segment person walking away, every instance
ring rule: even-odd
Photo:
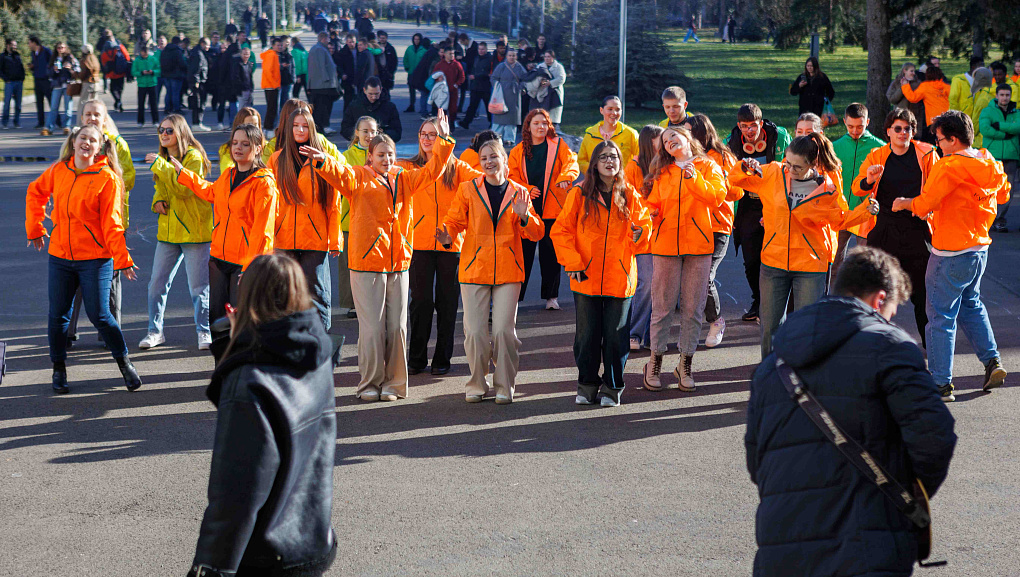
[[[130,359],[120,326],[109,310],[110,286],[114,269],[122,271],[129,280],[136,280],[136,268],[126,245],[121,217],[121,195],[122,183],[113,144],[97,126],[87,126],[73,130],[65,142],[61,158],[29,185],[26,198],[26,233],[29,246],[41,252],[49,238],[49,295],[48,338],[51,361],[53,365],[52,388],[56,394],[67,394],[69,390],[66,366],[67,333],[75,291],[80,287],[84,294],[84,305],[89,317],[114,357],[129,391],[137,390],[142,383]],[[54,206],[49,216],[53,223],[52,232],[45,229],[46,208],[52,197]]]
[[[810,112],[822,117],[824,110],[825,100],[833,101],[835,94],[834,89],[826,74],[821,71],[817,57],[812,56],[806,60],[804,70],[790,86],[790,95],[799,97],[799,114]]]
[[[896,482],[909,487],[917,478],[930,498],[936,494],[947,474],[956,441],[953,416],[941,403],[923,357],[911,338],[891,321],[910,291],[910,281],[891,256],[869,246],[851,250],[837,276],[835,294],[792,315],[775,337],[775,353],[758,366],[752,378],[745,437],[746,461],[751,480],[758,488],[760,502],[755,516],[757,545],[753,575],[759,577],[795,575],[911,575],[917,558],[918,538],[915,526],[873,482],[862,474],[805,415],[777,375],[776,361],[781,358],[821,403],[832,421],[862,444]],[[867,552],[852,542],[868,534]]]
[[[269,38],[269,32],[271,25],[271,23],[264,11],[256,21],[256,31],[261,44],[261,50],[266,51]]]
[[[905,79],[901,80],[901,89],[905,98],[911,102],[923,102],[925,107],[925,129],[922,133],[920,139],[930,144],[939,145],[930,129],[931,124],[935,117],[949,110],[949,98],[950,86],[945,81],[945,77],[939,67],[928,67],[925,73],[925,80],[921,83],[916,91],[911,88],[909,82]]]
[[[869,121],[868,109],[862,103],[852,103],[845,109],[844,122],[847,134],[835,141],[832,146],[841,165],[842,193],[847,202],[848,208],[852,210],[864,200],[853,193],[853,185],[867,156],[871,151],[884,145],[884,141],[872,134],[867,128]],[[851,240],[858,246],[866,246],[870,222],[838,232],[838,243],[835,250],[835,258],[830,270],[830,285],[827,292],[832,292],[838,272]]]
[[[46,127],[45,105],[50,101],[50,63],[52,59],[52,53],[50,49],[42,45],[38,37],[33,35],[29,37],[28,44],[31,53],[29,65],[33,78],[36,103],[37,123],[34,129],[40,130]]]
[[[285,255],[266,255],[254,259],[239,288],[240,304],[232,319],[232,334],[223,359],[214,371],[206,395],[218,410],[208,489],[209,502],[204,513],[189,577],[235,574],[321,576],[332,566],[337,550],[337,538],[331,525],[336,424],[332,358],[334,347],[317,320],[298,264]]]
[[[187,60],[179,37],[174,37],[170,43],[164,48],[160,56],[160,65],[161,77],[166,88],[166,94],[164,102],[164,115],[175,113],[181,113],[182,106],[181,99],[181,91],[187,76],[188,66]]]
[[[412,37],[412,43],[405,50],[402,61],[408,80],[409,93],[410,97],[408,107],[403,111],[410,113],[415,112],[415,104],[417,101],[416,88],[410,80],[417,66],[427,50],[422,44],[423,35],[419,33],[415,33]],[[415,11],[420,20],[420,8]],[[418,111],[424,114],[424,109]]]
[[[550,49],[544,53],[543,62],[536,67],[536,70],[546,70],[552,77],[542,81],[541,86],[546,87],[555,93],[554,102],[558,103],[558,105],[550,107],[548,111],[552,122],[553,130],[558,131],[561,123],[564,104],[564,84],[566,80],[566,73],[562,64],[556,60],[555,52]]]
[[[264,166],[261,156],[264,143],[262,129],[254,124],[242,124],[231,133],[230,154],[235,166],[222,172],[213,184],[187,168],[172,155],[167,158],[177,172],[176,182],[190,190],[200,199],[212,203],[214,222],[223,224],[213,228],[209,264],[209,314],[210,328],[218,319],[227,315],[227,305],[239,306],[238,289],[241,275],[256,256],[273,253],[275,225],[279,192],[272,172]],[[214,333],[211,349],[217,359],[222,357],[222,347],[216,343],[227,336]]]
[[[455,237],[464,233],[459,276],[464,313],[465,352],[470,370],[470,377],[466,384],[465,400],[469,403],[480,403],[490,392],[490,387],[495,389],[495,404],[513,403],[516,376],[519,366],[521,343],[516,334],[516,322],[520,284],[524,280],[521,239],[537,241],[543,233],[542,223],[529,200],[530,196],[524,187],[507,178],[507,155],[501,142],[493,140],[482,144],[478,152],[484,177],[461,185],[448,213],[444,216],[441,227],[436,229],[436,240],[442,244],[451,246]],[[494,364],[496,371],[489,377],[490,363]]]
[[[209,72],[209,65],[207,54],[209,47],[209,38],[202,37],[195,49],[191,50],[188,59],[188,74],[189,104],[192,115],[192,124],[197,132],[210,132],[211,128],[203,124],[205,103],[207,94],[206,84]]]
[[[911,111],[916,119],[925,119],[924,104],[920,101],[916,103],[911,102],[904,97],[901,88],[901,79],[906,78],[911,87],[915,91],[923,80],[923,74],[918,74],[916,67],[912,62],[907,62],[903,64],[899,73],[890,84],[886,92],[887,97],[894,108],[905,108]]]
[[[412,375],[420,373],[428,366],[428,342],[430,338],[434,311],[436,323],[436,344],[430,371],[432,375],[443,375],[449,372],[453,353],[456,318],[460,289],[457,273],[459,266],[463,236],[459,234],[448,248],[437,241],[434,234],[442,219],[448,212],[460,186],[482,176],[481,172],[451,155],[441,177],[434,182],[425,182],[422,190],[414,191],[412,198],[412,212],[414,219],[412,234],[412,254],[409,271],[409,312],[410,330],[408,352],[408,372]],[[407,161],[398,161],[398,165],[408,170],[424,167],[435,154],[435,144],[439,137],[435,117],[422,122],[418,135],[418,153]]]
[[[4,105],[2,119],[2,129],[8,129],[11,115],[11,107],[12,99],[14,104],[13,113],[13,128],[20,128],[23,83],[26,75],[23,61],[17,49],[17,40],[10,38],[6,38],[4,50],[0,55],[0,78],[4,83]]]
[[[861,232],[867,235],[867,245],[881,249],[895,257],[910,278],[912,289],[909,297],[913,305],[915,321],[923,348],[927,348],[926,329],[929,320],[926,311],[926,285],[925,276],[929,259],[928,246],[932,240],[928,222],[909,213],[892,211],[893,201],[898,197],[914,198],[919,195],[938,158],[937,150],[931,145],[912,139],[917,129],[917,121],[908,110],[900,108],[890,112],[885,119],[885,129],[889,144],[876,149],[867,155],[857,176],[851,182],[853,194],[858,198],[873,195],[881,207],[876,218],[860,226]]]
[[[373,138],[379,134],[378,125],[374,118],[370,116],[365,116],[358,119],[356,125],[355,136],[349,147],[342,155],[350,166],[367,166],[367,152]],[[339,268],[338,307],[347,309],[346,318],[358,318],[351,288],[350,271],[347,258],[339,258],[338,263]],[[349,246],[350,204],[347,198],[341,196],[341,230],[344,246]]]
[[[825,274],[829,269],[829,255],[834,251],[830,230],[843,230],[866,221],[880,209],[873,197],[851,211],[830,174],[839,174],[840,166],[830,143],[820,132],[795,138],[786,150],[784,163],[773,162],[762,166],[752,158],[742,159],[742,166],[730,172],[727,178],[731,184],[758,195],[763,206],[763,222],[766,241],[761,256],[761,356],[764,360],[772,350],[772,337],[786,318],[788,300],[793,297],[795,311],[817,302],[826,292]]]
[[[493,83],[493,91],[495,95],[497,82],[503,97],[502,112],[492,108],[492,129],[501,137],[505,147],[513,147],[517,138],[517,128],[523,118],[522,111],[521,93],[523,89],[522,81],[526,72],[524,68],[517,60],[517,52],[512,50],[505,50],[505,61],[499,63],[490,75],[490,79]]]
[[[650,329],[652,306],[652,298],[651,293],[653,261],[651,253],[651,237],[645,237],[638,244],[636,258],[637,277],[635,283],[635,291],[630,304],[628,322],[630,338],[629,345],[631,351],[650,348]],[[641,196],[642,202],[646,203],[648,191],[644,185],[645,178],[649,173],[650,167],[661,145],[661,136],[664,130],[657,125],[646,125],[639,135],[639,152],[625,168],[625,172],[628,182]]]
[[[739,200],[744,194],[743,190],[727,182],[725,200],[712,210],[711,226],[713,238],[713,249],[709,274],[704,319],[710,325],[705,341],[706,348],[713,348],[721,344],[726,328],[725,318],[721,315],[722,305],[716,280],[717,271],[727,252],[733,227],[734,215],[733,203]],[[720,167],[725,177],[734,169],[737,163],[736,157],[722,141],[710,119],[704,114],[687,115],[687,121],[692,138],[700,144],[706,155]]]
[[[753,103],[746,103],[738,110],[737,123],[725,141],[739,161],[751,157],[761,165],[784,159],[785,151],[791,141],[790,135],[785,129],[764,118],[761,109]],[[762,203],[756,193],[748,191],[737,205],[734,219],[733,240],[737,251],[743,250],[743,260],[745,275],[752,297],[751,306],[741,318],[746,322],[758,322],[760,302],[760,274],[765,231],[762,223],[763,215]]]
[[[436,72],[442,72],[446,78],[449,95],[449,102],[446,109],[447,115],[451,122],[455,122],[458,111],[459,93],[459,86],[465,81],[466,77],[463,68],[460,63],[455,60],[455,51],[452,46],[448,46],[441,50],[442,60],[435,65],[433,69],[433,74]]]
[[[377,40],[380,47],[384,52],[378,57],[380,61],[379,74],[385,93],[389,96],[395,85],[395,76],[398,64],[398,60],[396,50],[394,46],[388,42],[388,33],[381,30],[377,34]]]
[[[144,126],[147,100],[153,125],[159,125],[158,105],[156,98],[156,87],[160,72],[160,65],[158,57],[150,52],[148,46],[144,45],[140,47],[138,55],[132,63],[132,76],[136,79],[138,104],[137,121],[139,127]]]
[[[280,104],[281,73],[278,44],[275,37],[270,49],[264,51],[258,56],[262,64],[261,87],[265,91],[266,104],[266,112],[264,125],[266,129],[266,138],[272,138],[273,132],[277,122],[277,116]]]
[[[643,369],[643,387],[652,391],[662,391],[661,368],[668,344],[675,310],[679,304],[681,318],[679,360],[673,374],[678,378],[680,391],[693,392],[696,386],[693,374],[693,357],[701,332],[714,244],[711,238],[712,213],[727,196],[726,178],[718,164],[706,157],[700,143],[694,139],[686,128],[664,130],[662,137],[662,145],[653,160],[644,186],[649,192],[646,204],[652,212],[654,228],[651,250],[653,258],[651,336],[651,357]]]
[[[987,312],[980,296],[980,284],[987,262],[988,246],[992,243],[988,233],[995,217],[997,204],[1006,204],[1010,197],[1010,185],[1001,163],[985,150],[978,151],[971,147],[974,132],[970,117],[959,111],[950,111],[934,119],[933,128],[945,157],[936,164],[919,195],[913,199],[902,197],[893,201],[892,211],[909,210],[919,217],[927,216],[932,229],[931,253],[926,274],[928,327],[927,331],[928,365],[944,401],[956,400],[952,383],[956,330],[959,321],[978,358],[986,366],[982,390],[988,391],[1002,385],[1006,377]]]
[[[688,105],[686,93],[680,86],[670,86],[665,89],[661,96],[662,107],[666,116],[665,120],[660,121],[658,125],[663,128],[678,128],[684,126],[688,120],[687,109]]]
[[[629,162],[638,151],[637,131],[618,120],[622,115],[622,102],[618,96],[613,95],[605,97],[599,110],[603,120],[585,130],[578,154],[578,162],[581,172],[587,172],[587,167],[591,159],[591,153],[599,142],[606,140],[613,140],[621,151],[624,157],[625,162]]]
[[[281,125],[277,132],[278,146],[267,165],[275,175],[280,193],[274,247],[277,252],[285,253],[298,263],[312,292],[313,301],[326,332],[330,331],[332,295],[329,257],[339,257],[344,247],[340,233],[341,211],[338,193],[323,177],[315,173],[311,163],[321,155],[327,155],[327,150],[315,129],[314,119],[307,107],[297,107]],[[353,173],[342,157],[331,155],[339,173],[347,173],[346,178],[352,178]]]
[[[692,37],[696,43],[701,42],[697,35],[697,19],[695,14],[691,14],[688,25],[687,29],[687,33],[683,41],[684,43],[688,42]]]
[[[70,128],[73,117],[73,98],[67,94],[68,87],[75,75],[80,73],[80,67],[78,61],[72,54],[66,43],[58,42],[54,48],[50,74],[51,98],[47,126],[42,131],[43,137],[62,129],[65,135],[70,133]],[[63,111],[63,119],[60,118]]]
[[[561,268],[549,233],[565,202],[567,193],[579,174],[576,157],[565,141],[557,136],[553,130],[550,115],[543,109],[534,109],[525,118],[521,142],[511,150],[508,162],[510,179],[526,188],[535,211],[542,219],[545,228],[543,237],[537,242],[523,241],[524,280],[522,284],[519,299],[523,302],[531,276],[536,248],[538,249],[542,281],[540,296],[545,302],[545,310],[560,310],[558,299],[560,286]]]
[[[163,119],[158,128],[159,152],[147,154],[145,158],[153,175],[155,187],[151,209],[157,216],[157,238],[152,273],[148,287],[148,331],[137,347],[144,350],[164,344],[164,314],[167,296],[182,262],[185,266],[193,308],[198,350],[208,350],[212,341],[209,323],[209,263],[213,224],[213,209],[211,204],[177,182],[177,171],[167,159],[173,157],[189,170],[203,178],[212,168],[203,146],[194,137],[183,115],[172,114]]]
[[[576,318],[574,356],[578,370],[577,405],[599,404],[604,407],[619,406],[624,386],[624,371],[629,353],[629,329],[627,321],[637,275],[636,253],[642,240],[652,237],[652,218],[636,190],[626,181],[619,148],[611,141],[606,141],[595,148],[594,158],[581,184],[571,189],[549,235],[554,243],[559,261],[567,272],[574,295]],[[601,364],[604,372],[598,375]]]
[[[478,48],[468,80],[470,91],[470,101],[464,117],[459,124],[464,130],[469,130],[470,125],[477,113],[479,105],[485,106],[485,111],[490,124],[492,115],[487,106],[492,94],[492,86],[490,76],[496,65],[493,54],[488,52],[487,42],[482,41],[477,43]]]
[[[307,57],[307,94],[311,103],[317,132],[328,136],[336,132],[330,128],[330,120],[334,103],[338,96],[338,84],[337,69],[329,52],[328,45],[329,37],[327,33],[323,32],[318,35],[317,42],[309,51]]]
[[[301,43],[297,36],[290,37],[291,47],[290,54],[293,59],[295,79],[291,97],[298,98],[302,89],[304,89],[306,94],[306,99],[310,100],[311,96],[307,92],[308,53]]]
[[[1010,188],[1017,184],[1020,161],[1020,113],[1013,99],[1014,88],[1008,84],[999,84],[996,89],[996,98],[980,114],[980,129],[984,136],[984,142],[989,152],[1000,162],[1010,184]],[[997,216],[991,228],[992,232],[1004,233],[1008,231],[1006,217],[1009,205],[1008,201],[997,206]]]
[[[106,50],[102,52],[100,60],[105,74],[105,78],[109,81],[109,91],[114,100],[114,109],[118,112],[123,113],[122,95],[126,77],[130,73],[131,57],[126,48],[118,41],[110,35],[110,41]]]
[[[361,94],[354,100],[350,106],[346,106],[340,132],[343,137],[351,142],[356,121],[363,116],[372,116],[376,121],[380,132],[387,135],[395,142],[399,142],[402,135],[402,127],[398,110],[392,102],[384,97],[381,81],[376,77],[371,77],[366,80]]]

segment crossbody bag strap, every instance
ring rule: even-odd
[[[828,440],[869,480],[876,485],[889,500],[919,529],[926,529],[931,523],[930,517],[924,507],[920,505],[910,492],[897,482],[866,449],[844,431],[806,388],[804,383],[789,365],[777,356],[776,361],[776,370],[791,398],[799,405]]]

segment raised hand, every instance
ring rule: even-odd
[[[449,136],[450,132],[449,124],[447,116],[444,109],[439,109],[437,114],[436,127],[440,137],[445,137]]]
[[[696,177],[696,171],[692,162],[688,162],[681,166],[683,177],[690,179]]]
[[[867,172],[867,182],[872,185],[880,179],[884,172],[884,165],[873,165],[868,167]]]
[[[742,166],[745,173],[748,174],[758,173],[760,170],[760,163],[756,160],[752,158],[746,158],[742,160]]]
[[[528,208],[530,201],[528,195],[516,194],[512,206],[516,215],[523,220],[527,218]]]
[[[435,236],[436,240],[445,247],[452,245],[452,237],[449,233],[447,229],[447,225],[443,224],[442,229],[438,228],[436,229]]]
[[[303,145],[299,147],[299,153],[306,156],[310,161],[320,162],[325,160],[326,156],[325,152],[314,148],[307,145]]]

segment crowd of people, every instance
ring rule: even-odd
[[[680,392],[696,391],[694,358],[707,322],[706,348],[721,344],[726,326],[714,277],[731,241],[742,253],[752,303],[742,319],[760,324],[762,360],[784,356],[798,367],[814,367],[817,359],[791,343],[813,338],[803,324],[786,327],[787,313],[807,309],[798,320],[836,302],[855,311],[888,330],[897,305],[911,299],[928,369],[916,348],[895,350],[919,365],[933,398],[954,401],[953,360],[958,323],[985,367],[984,390],[1002,386],[1006,376],[980,291],[994,221],[1004,219],[1017,166],[1020,128],[1014,87],[993,64],[994,94],[974,120],[973,108],[984,80],[979,66],[966,75],[972,110],[940,108],[941,96],[965,98],[956,88],[942,88],[937,62],[927,62],[924,83],[906,66],[880,135],[870,133],[868,108],[853,102],[842,117],[848,133],[834,143],[825,136],[817,105],[832,97],[832,87],[812,58],[790,91],[800,95],[802,112],[793,135],[768,119],[755,103],[743,104],[722,135],[707,115],[689,113],[685,90],[673,85],[662,92],[663,121],[637,130],[621,122],[622,100],[607,96],[575,155],[558,133],[565,73],[542,38],[510,50],[505,36],[489,47],[458,32],[434,45],[418,33],[403,55],[410,93],[408,111],[421,112],[414,157],[396,158],[403,131],[392,95],[398,58],[384,31],[372,31],[370,13],[360,13],[348,35],[328,21],[307,53],[296,37],[273,36],[259,57],[267,103],[264,115],[255,109],[249,9],[240,29],[198,40],[142,37],[132,55],[111,36],[77,59],[61,44],[50,52],[32,39],[32,73],[43,68],[54,103],[42,130],[66,132],[60,158],[29,186],[25,204],[28,246],[49,251],[48,335],[54,392],[69,393],[67,350],[75,341],[74,312],[83,308],[117,362],[129,391],[142,386],[119,325],[119,281],[139,276],[124,238],[136,167],[99,94],[103,74],[118,111],[125,77],[139,83],[138,124],[145,124],[146,102],[158,135],[143,162],[156,183],[150,211],[158,215],[157,240],[148,289],[149,328],[138,349],[162,345],[167,294],[183,260],[191,294],[198,349],[210,349],[217,362],[211,397],[221,408],[210,493],[193,573],[276,561],[245,556],[245,544],[228,539],[222,519],[258,512],[287,532],[286,514],[229,502],[241,468],[229,445],[265,433],[253,424],[280,417],[294,423],[320,419],[321,430],[335,436],[329,340],[335,302],[358,322],[358,398],[366,403],[408,398],[410,377],[425,371],[442,376],[451,369],[458,300],[463,308],[464,349],[470,374],[465,386],[465,402],[511,404],[521,358],[516,319],[538,252],[544,308],[558,311],[561,273],[566,272],[575,305],[576,404],[614,407],[623,403],[624,371],[631,350],[651,349],[640,383],[651,392],[670,388],[663,371],[674,320],[681,325],[673,374]],[[332,490],[298,475],[282,489],[256,466],[264,491],[287,491],[324,519],[303,551],[286,539],[262,544],[315,567],[328,566],[337,549],[328,514]],[[227,135],[214,182],[210,156],[198,140],[207,94]],[[479,103],[492,119],[459,157],[454,156],[454,122],[469,132]],[[293,432],[309,459],[332,463],[332,445],[321,447],[317,434]],[[328,138],[332,103],[345,99],[341,134],[351,145],[342,152]],[[772,457],[749,421],[749,467],[759,483],[758,462]],[[82,86],[80,109],[74,122],[67,87],[76,78]],[[293,374],[304,374],[312,392],[293,403]],[[9,41],[0,68],[6,76],[20,57]],[[334,301],[330,270],[333,259],[340,268],[339,300]],[[270,402],[252,403],[247,389],[258,385]],[[309,27],[323,27],[324,14],[308,12]],[[932,493],[944,476],[944,469],[926,477]],[[263,465],[287,469],[267,452]],[[763,367],[755,381],[776,381]],[[428,359],[434,318],[437,344]],[[181,114],[186,93],[192,121]],[[163,117],[155,103],[166,90]]]

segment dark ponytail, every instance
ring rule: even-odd
[[[832,143],[822,133],[812,133],[794,138],[788,149],[792,153],[803,157],[813,166],[824,172],[833,172],[841,169],[841,163],[835,153]]]

